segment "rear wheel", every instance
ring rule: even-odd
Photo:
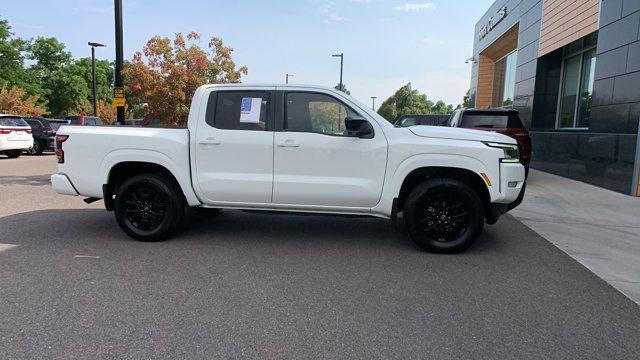
[[[137,240],[148,242],[164,240],[172,236],[182,223],[185,213],[185,202],[182,195],[175,184],[165,176],[154,174],[143,174],[131,178],[125,181],[117,191],[114,207],[115,216],[120,226],[126,234]]]
[[[457,253],[465,250],[475,242],[481,233],[484,223],[484,211],[482,203],[477,194],[468,186],[460,181],[444,178],[427,180],[417,187],[408,196],[404,209],[404,218],[409,235],[415,243],[426,251],[440,253]]]
[[[34,139],[33,144],[33,146],[27,150],[27,154],[30,155],[41,155],[43,151],[43,149],[39,142],[40,141],[38,141]]]
[[[5,156],[6,155],[10,158],[17,158],[21,156],[22,152],[22,150],[11,150],[13,151],[9,151],[5,152]]]

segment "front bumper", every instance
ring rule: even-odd
[[[495,224],[501,216],[516,207],[522,203],[525,194],[526,188],[526,182],[523,182],[518,195],[515,200],[508,204],[502,203],[491,203],[489,212],[486,216],[486,222],[489,224]]]
[[[65,174],[52,174],[51,177],[51,183],[53,188],[58,194],[65,195],[72,195],[76,196],[79,195],[77,191],[69,179]]]

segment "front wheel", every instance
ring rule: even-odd
[[[119,225],[126,234],[139,241],[151,242],[164,240],[172,236],[181,224],[185,213],[185,203],[182,195],[176,185],[165,176],[157,174],[141,174],[127,180],[117,190],[114,208],[115,215]]]
[[[464,251],[476,241],[482,231],[484,223],[484,209],[481,201],[477,194],[468,186],[460,181],[444,178],[427,180],[412,191],[408,197],[404,207],[404,218],[409,235],[416,244],[428,252],[443,253],[455,253]]]

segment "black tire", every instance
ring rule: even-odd
[[[477,239],[482,231],[484,223],[484,209],[481,201],[477,194],[467,185],[459,181],[446,178],[439,178],[426,181],[414,189],[407,198],[404,208],[405,225],[410,236],[417,245],[428,252],[441,253],[459,253],[470,247]]]
[[[22,150],[11,150],[13,151],[9,151],[5,152],[5,155],[9,158],[17,158],[21,156],[22,152]]]
[[[41,155],[43,151],[43,147],[41,146],[40,142],[34,139],[33,146],[27,150],[27,154],[30,155]]]
[[[152,242],[165,240],[172,236],[181,225],[185,216],[186,208],[184,198],[177,186],[165,176],[157,174],[141,174],[133,177],[125,181],[117,191],[114,207],[114,211],[118,224],[127,235],[139,241]]]

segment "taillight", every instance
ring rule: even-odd
[[[55,138],[55,153],[57,157],[58,163],[64,163],[64,151],[62,147],[63,143],[67,140],[69,136],[67,135],[56,135]]]
[[[32,134],[32,130],[30,129],[25,131],[28,133],[26,134]]]
[[[6,135],[11,133],[13,131],[10,129],[0,129],[0,134],[2,134]]]

